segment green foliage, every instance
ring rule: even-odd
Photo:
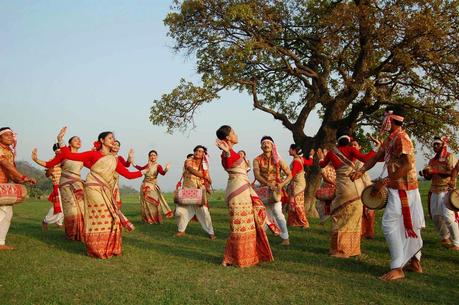
[[[333,143],[336,129],[343,125],[353,129],[364,126],[376,129],[382,120],[382,110],[389,104],[402,104],[408,109],[407,128],[421,144],[429,144],[433,135],[453,135],[459,124],[456,101],[459,96],[459,33],[456,28],[459,23],[459,1],[416,1],[404,0],[400,1],[250,0],[176,0],[164,21],[169,30],[168,35],[175,41],[174,50],[196,58],[196,68],[202,83],[198,86],[181,79],[178,87],[153,102],[150,119],[153,123],[166,126],[170,132],[176,129],[183,130],[193,123],[193,115],[198,107],[217,98],[221,90],[237,90],[250,94],[254,108],[270,114],[290,130],[296,143],[308,146],[320,146]],[[317,135],[305,135],[304,126],[312,110],[320,110],[322,122]]]

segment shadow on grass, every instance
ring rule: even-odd
[[[32,223],[22,220],[26,220],[26,218],[21,218],[21,220],[16,220],[14,223],[14,234],[21,235],[26,237],[31,238],[67,252],[82,255],[86,255],[86,251],[85,247],[83,243],[78,241],[74,241],[66,239],[64,230],[56,228],[52,225],[50,225],[48,231],[44,232],[41,227],[41,223]]]

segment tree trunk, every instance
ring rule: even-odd
[[[309,169],[306,174],[306,179],[307,185],[305,191],[305,209],[307,213],[308,217],[317,218],[320,216],[317,210],[316,205],[317,200],[315,196],[315,192],[319,187],[321,183],[322,179],[321,174],[321,169],[316,162],[317,162],[317,156],[315,156],[315,164],[311,167]],[[304,137],[300,144],[305,155],[309,154],[309,151],[313,148],[317,149],[318,148],[329,148],[333,146],[335,142],[336,128],[331,127],[326,125],[327,126],[322,126],[316,136],[313,138]]]

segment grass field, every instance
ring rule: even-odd
[[[65,240],[63,231],[51,226],[47,233],[41,232],[41,220],[49,208],[49,202],[31,200],[15,207],[13,221],[8,237],[8,243],[15,246],[17,250],[0,252],[0,304],[201,304],[440,304],[459,304],[459,253],[442,248],[430,219],[423,233],[424,242],[423,259],[424,274],[408,274],[405,280],[386,284],[376,278],[389,267],[389,253],[380,228],[381,211],[378,215],[375,240],[364,240],[362,244],[362,257],[350,259],[331,258],[327,255],[329,246],[329,223],[322,227],[315,218],[311,220],[311,229],[306,231],[295,228],[291,229],[291,246],[285,249],[279,245],[280,240],[268,234],[276,261],[245,269],[220,266],[228,233],[227,212],[222,193],[214,195],[211,204],[211,211],[218,240],[211,242],[198,223],[190,222],[186,237],[179,239],[174,237],[176,227],[173,220],[167,218],[163,225],[149,225],[141,223],[138,200],[135,196],[125,197],[123,210],[136,227],[136,231],[123,234],[123,255],[105,261],[87,257],[82,243]],[[425,199],[425,185],[421,190]]]

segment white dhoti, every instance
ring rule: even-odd
[[[7,234],[11,223],[11,221],[13,214],[13,206],[0,206],[0,245],[5,245],[6,239]]]
[[[268,217],[275,220],[281,231],[280,236],[283,239],[288,239],[289,237],[285,216],[282,211],[282,204],[281,202],[277,202],[273,204],[265,204],[266,210]]]
[[[433,222],[441,239],[444,240],[450,238],[450,234],[445,221],[443,207],[447,192],[441,192],[439,193],[431,193],[430,200],[430,213],[432,217]]]
[[[417,238],[408,238],[405,232],[405,228],[403,220],[402,209],[402,204],[399,195],[398,190],[389,188],[388,202],[382,219],[382,229],[389,247],[391,258],[391,269],[402,268],[414,255],[419,261],[421,256],[421,250],[423,243],[421,236],[421,228],[425,228],[425,223],[424,216],[420,194],[418,189],[406,191],[408,199],[413,227],[413,229],[417,236]]]
[[[450,199],[448,197],[448,192],[442,192],[438,193],[432,193],[431,196],[430,207],[431,205],[431,214],[435,224],[439,232],[442,239],[446,239],[450,238],[452,241],[454,246],[459,246],[459,226],[455,218],[455,213],[446,207],[445,201]],[[437,227],[436,218],[440,223],[438,227]]]
[[[214,231],[210,214],[208,207],[204,206],[190,205],[177,205],[175,212],[176,221],[178,228],[178,232],[185,232],[187,226],[190,220],[195,216],[196,216],[202,227],[209,235],[214,235]]]
[[[48,212],[46,216],[44,217],[43,222],[49,224],[56,224],[60,226],[63,225],[64,218],[64,214],[62,212],[54,214],[54,209],[55,208],[51,207]]]

